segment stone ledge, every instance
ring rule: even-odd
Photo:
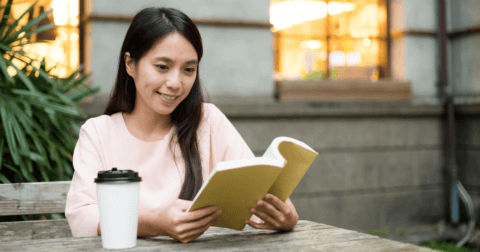
[[[213,97],[210,101],[217,105],[228,117],[233,119],[240,118],[277,118],[340,117],[436,117],[444,115],[444,108],[436,102],[426,103],[418,100],[389,102],[335,102],[301,101],[276,101],[271,97]],[[77,102],[88,118],[97,116],[102,114],[108,101],[108,94],[100,93]],[[456,105],[456,113],[462,116],[475,116],[480,114],[480,103],[473,104],[460,104]]]
[[[282,101],[276,103],[250,104],[214,103],[230,118],[259,117],[395,117],[400,116],[411,117],[438,116],[444,112],[441,107],[437,105],[413,105],[408,102],[317,102]]]

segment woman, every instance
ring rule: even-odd
[[[90,236],[101,235],[97,201],[94,180],[99,170],[109,170],[113,167],[137,171],[142,178],[139,202],[138,237],[165,235],[184,243],[192,241],[217,221],[222,211],[212,206],[189,212],[185,212],[204,181],[217,163],[223,161],[255,157],[252,152],[227,118],[214,105],[203,102],[199,77],[199,65],[203,52],[200,34],[192,20],[178,10],[167,8],[148,8],[138,12],[128,30],[122,46],[115,86],[104,115],[88,120],[81,128],[73,159],[75,171],[67,198],[66,215],[74,236]],[[298,216],[290,199],[285,202],[268,193],[252,210],[255,215],[245,222],[255,228],[288,231],[298,222]]]

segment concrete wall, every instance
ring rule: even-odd
[[[457,103],[478,103],[478,96],[480,92],[480,33],[450,39],[449,43],[449,82],[453,87]],[[471,197],[475,206],[477,225],[478,226],[480,202],[480,151],[479,153],[480,137],[479,133],[480,125],[480,120],[478,110],[473,110],[468,113],[458,115],[456,127],[457,152],[456,161],[459,169],[459,178]],[[480,1],[472,0],[454,1],[456,0],[447,0],[447,28],[449,32],[469,29],[480,26]],[[466,213],[464,205],[460,202],[461,214],[461,221],[466,221]]]
[[[443,218],[447,209],[443,187],[442,126],[438,115],[424,116],[359,116],[354,114],[339,116],[311,115],[303,117],[300,111],[296,116],[237,118],[227,109],[223,109],[234,125],[257,156],[261,156],[273,139],[282,135],[293,137],[305,142],[316,150],[319,155],[291,196],[301,219],[305,219],[349,229],[364,231],[393,226],[397,227],[423,223],[433,223]],[[280,104],[276,106],[289,106]]]
[[[480,68],[480,34],[478,34],[451,39],[449,45],[450,52],[448,56],[451,63],[449,69],[449,81],[453,84],[454,90],[457,95],[467,96],[480,93]],[[447,0],[447,28],[449,32],[468,29],[480,26],[480,1],[474,0],[465,0],[461,1]]]
[[[209,25],[198,25],[202,37],[204,46],[204,55],[200,67],[200,74],[206,93],[211,96],[273,96],[274,86],[272,77],[273,67],[272,33],[268,28],[215,26]],[[243,0],[173,1],[153,1],[149,0],[135,1],[101,0],[103,1],[92,1],[92,13],[96,15],[123,15],[132,16],[144,7],[155,6],[172,7],[177,8],[187,14],[193,19],[207,19],[230,20],[269,23],[269,0]],[[91,62],[93,86],[101,86],[101,92],[96,99],[103,99],[110,94],[116,75],[120,50],[124,37],[129,26],[129,22],[117,21],[99,21],[94,19],[91,25],[92,29],[91,34],[92,45],[91,56]]]
[[[393,39],[391,50],[392,75],[395,79],[411,81],[413,94],[414,98],[426,97],[433,100],[437,93],[436,82],[437,84],[437,64],[438,52],[436,40],[434,36],[420,36],[406,33],[403,37]],[[431,0],[414,1],[408,0],[390,0],[390,15],[389,20],[392,31],[399,31],[403,32],[411,30],[420,31],[435,32],[437,28],[437,0]]]

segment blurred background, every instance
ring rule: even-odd
[[[313,147],[320,154],[291,196],[301,219],[314,221],[360,231],[389,230],[399,235],[412,230],[438,231],[439,223],[451,223],[452,160],[458,165],[458,176],[472,200],[477,221],[480,203],[480,119],[480,1],[476,0],[253,0],[135,0],[40,0],[31,14],[24,17],[26,22],[45,10],[54,9],[46,21],[59,27],[35,35],[30,39],[47,40],[44,44],[25,45],[24,50],[34,57],[46,58],[47,68],[55,66],[51,73],[64,78],[83,65],[83,72],[92,74],[88,85],[101,88],[97,94],[78,102],[89,118],[102,114],[114,83],[122,40],[135,13],[144,7],[157,6],[177,8],[191,17],[198,26],[203,39],[204,55],[201,64],[200,76],[207,99],[217,105],[229,118],[257,156],[261,156],[273,139],[281,135],[294,137]],[[12,9],[15,19],[34,2],[29,0],[15,0]],[[450,130],[446,106],[451,101],[454,106],[454,131]],[[467,223],[465,206],[459,201],[458,223]],[[451,139],[455,139],[455,152],[451,151]]]

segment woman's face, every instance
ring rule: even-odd
[[[134,79],[136,88],[136,100],[134,110],[150,110],[162,115],[169,115],[186,97],[189,93],[196,79],[198,63],[198,57],[196,51],[190,42],[177,32],[168,35],[155,43],[151,49],[141,58],[136,63],[127,51],[125,58],[127,73]]]

